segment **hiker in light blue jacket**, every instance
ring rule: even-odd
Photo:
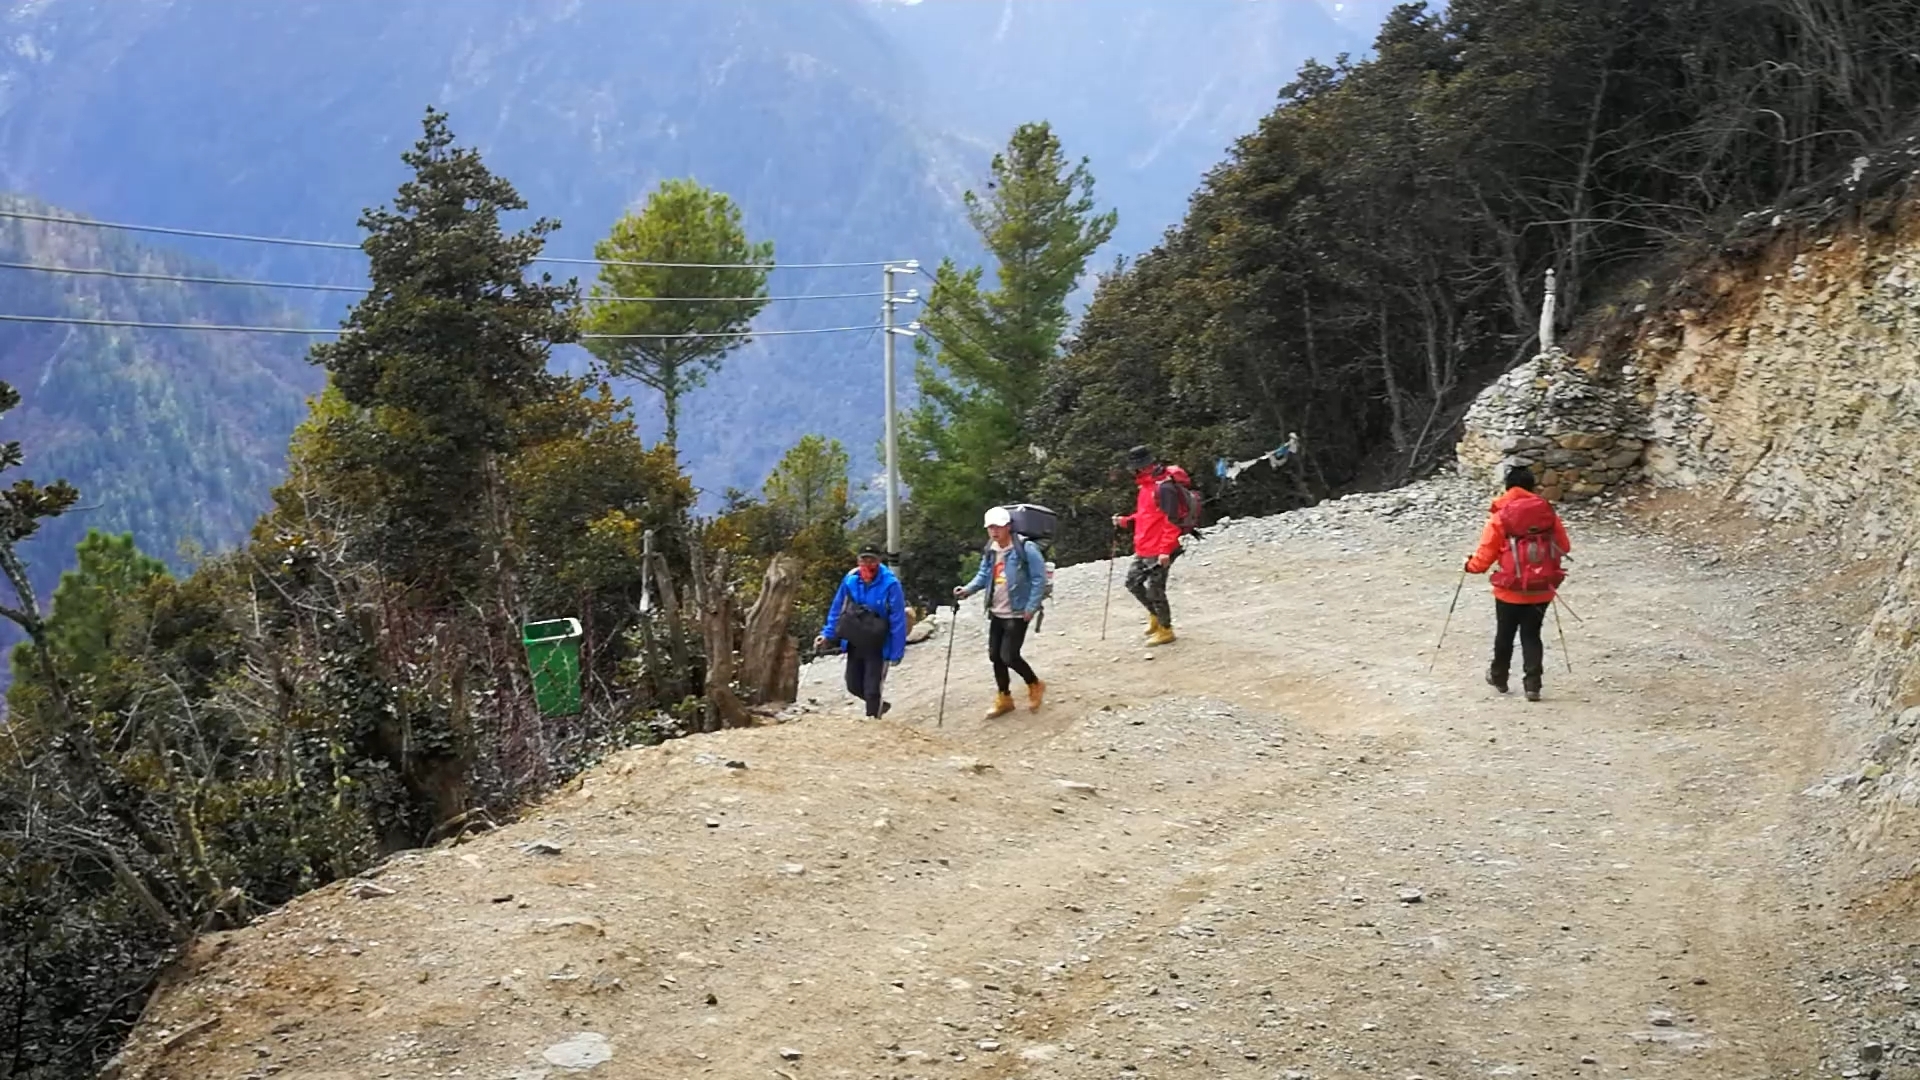
[[[856,568],[846,575],[834,597],[825,627],[816,641],[816,647],[837,641],[846,657],[846,685],[849,692],[865,701],[867,717],[878,718],[891,706],[881,698],[887,669],[903,659],[907,633],[907,606],[903,588],[894,573],[881,562],[881,552],[872,544],[861,549]]]
[[[956,600],[978,593],[988,592],[989,651],[998,693],[986,719],[993,719],[1013,711],[1015,706],[1011,691],[1010,675],[1017,672],[1027,685],[1030,712],[1039,710],[1046,687],[1020,654],[1027,632],[1045,597],[1046,567],[1044,555],[1034,541],[1014,535],[1007,507],[994,507],[986,513],[984,523],[989,536],[978,573],[970,584],[955,588]]]

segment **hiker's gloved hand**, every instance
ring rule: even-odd
[[[1472,573],[1471,565],[1472,558],[1470,555],[1463,563],[1463,573]]]

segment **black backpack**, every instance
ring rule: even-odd
[[[864,604],[849,598],[843,607],[836,628],[838,636],[852,647],[865,652],[879,651],[884,648],[892,631],[888,616]]]
[[[1049,509],[1038,504],[1020,503],[1005,506],[1010,516],[1010,527],[1015,535],[1016,547],[1024,541],[1033,541],[1041,552],[1045,561],[1041,612],[1036,616],[1034,627],[1036,632],[1044,619],[1045,603],[1052,598],[1054,578],[1054,567],[1051,561],[1051,545],[1057,525],[1057,515]]]

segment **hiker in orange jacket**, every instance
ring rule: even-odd
[[[1570,539],[1564,525],[1547,500],[1535,493],[1536,480],[1530,470],[1520,465],[1506,472],[1506,491],[1492,502],[1490,516],[1475,553],[1465,562],[1465,572],[1476,574],[1492,570],[1491,581],[1496,607],[1496,627],[1493,658],[1485,681],[1501,693],[1507,693],[1514,641],[1517,632],[1523,652],[1523,686],[1527,701],[1540,701],[1544,664],[1543,626],[1548,606],[1555,600],[1557,586],[1565,579],[1560,560],[1570,551]]]

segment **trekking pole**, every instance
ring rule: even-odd
[[[1110,613],[1115,561],[1117,560],[1117,534],[1112,534],[1110,538],[1109,572],[1107,578],[1105,601],[1103,609],[1103,616],[1101,636],[1102,641],[1106,640]]]
[[[1556,627],[1562,648],[1563,659],[1566,663],[1569,675],[1573,674],[1573,668],[1567,648],[1563,624],[1559,616],[1559,605],[1556,598],[1554,606],[1554,614]]]
[[[1445,638],[1451,619],[1464,586],[1467,575],[1467,571],[1463,568],[1445,619],[1440,637],[1436,645],[1435,652],[1430,662],[1428,673],[1432,672]]]
[[[1584,625],[1584,619],[1577,614],[1563,599],[1556,596],[1556,603],[1565,608],[1566,612],[1569,616],[1574,618],[1577,624]]]
[[[943,676],[941,693],[937,718],[937,728],[943,728],[944,710],[944,703],[946,698],[955,638],[957,634],[957,625],[960,608],[957,601],[953,607],[954,616],[949,628],[949,642]]]

